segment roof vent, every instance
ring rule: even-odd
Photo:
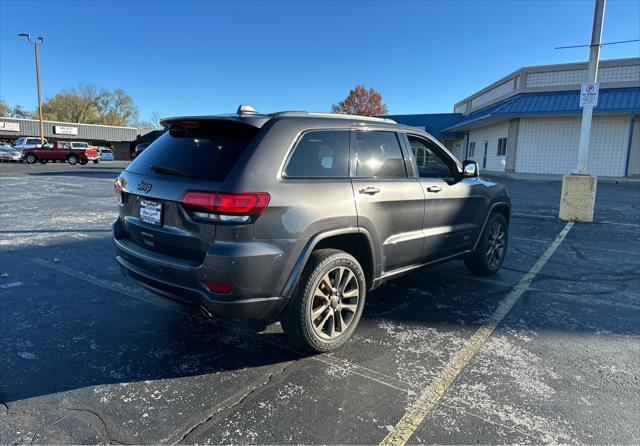
[[[238,107],[237,112],[238,115],[256,115],[258,114],[256,110],[252,106],[244,104],[243,104]]]

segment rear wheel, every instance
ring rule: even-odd
[[[89,162],[87,161],[80,161],[81,166],[82,165],[85,165]]]
[[[94,165],[95,164],[98,164],[99,162],[99,160],[93,160]]]
[[[27,163],[32,164],[36,163],[37,159],[37,157],[36,156],[32,154],[28,154],[25,159]]]
[[[465,264],[473,273],[486,276],[495,274],[501,267],[507,252],[508,244],[508,237],[507,224],[504,216],[499,213],[493,213],[489,218],[487,224],[475,251],[465,260]]]
[[[338,348],[351,337],[360,319],[363,309],[366,292],[366,283],[364,274],[360,265],[354,257],[343,251],[332,249],[322,249],[312,253],[289,304],[280,316],[283,329],[290,339],[303,348],[316,352],[327,352]]]
[[[70,165],[76,165],[78,162],[78,157],[75,155],[70,155],[67,160]]]

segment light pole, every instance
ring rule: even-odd
[[[40,36],[36,40],[32,40],[30,35],[25,33],[21,33],[17,35],[20,37],[25,37],[28,41],[34,45],[35,56],[36,76],[37,83],[38,103],[39,114],[40,132],[41,145],[44,146],[44,134],[43,115],[41,97],[40,77],[39,72],[39,53],[38,48],[44,42],[44,38]]]

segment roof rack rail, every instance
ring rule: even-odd
[[[277,117],[284,117],[288,116],[293,117],[318,117],[338,119],[361,120],[375,122],[382,122],[396,124],[398,123],[391,119],[385,118],[366,116],[344,114],[320,112],[291,111],[283,111],[270,114],[270,116]]]

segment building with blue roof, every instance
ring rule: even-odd
[[[402,124],[423,128],[441,141],[460,159],[474,159],[485,171],[543,174],[567,174],[576,168],[581,118],[580,87],[586,78],[587,63],[575,63],[521,68],[455,104],[452,113],[419,115],[395,115],[389,116]],[[598,103],[594,110],[588,164],[592,174],[600,176],[623,177],[640,177],[640,58],[601,61],[598,76],[600,87]]]

